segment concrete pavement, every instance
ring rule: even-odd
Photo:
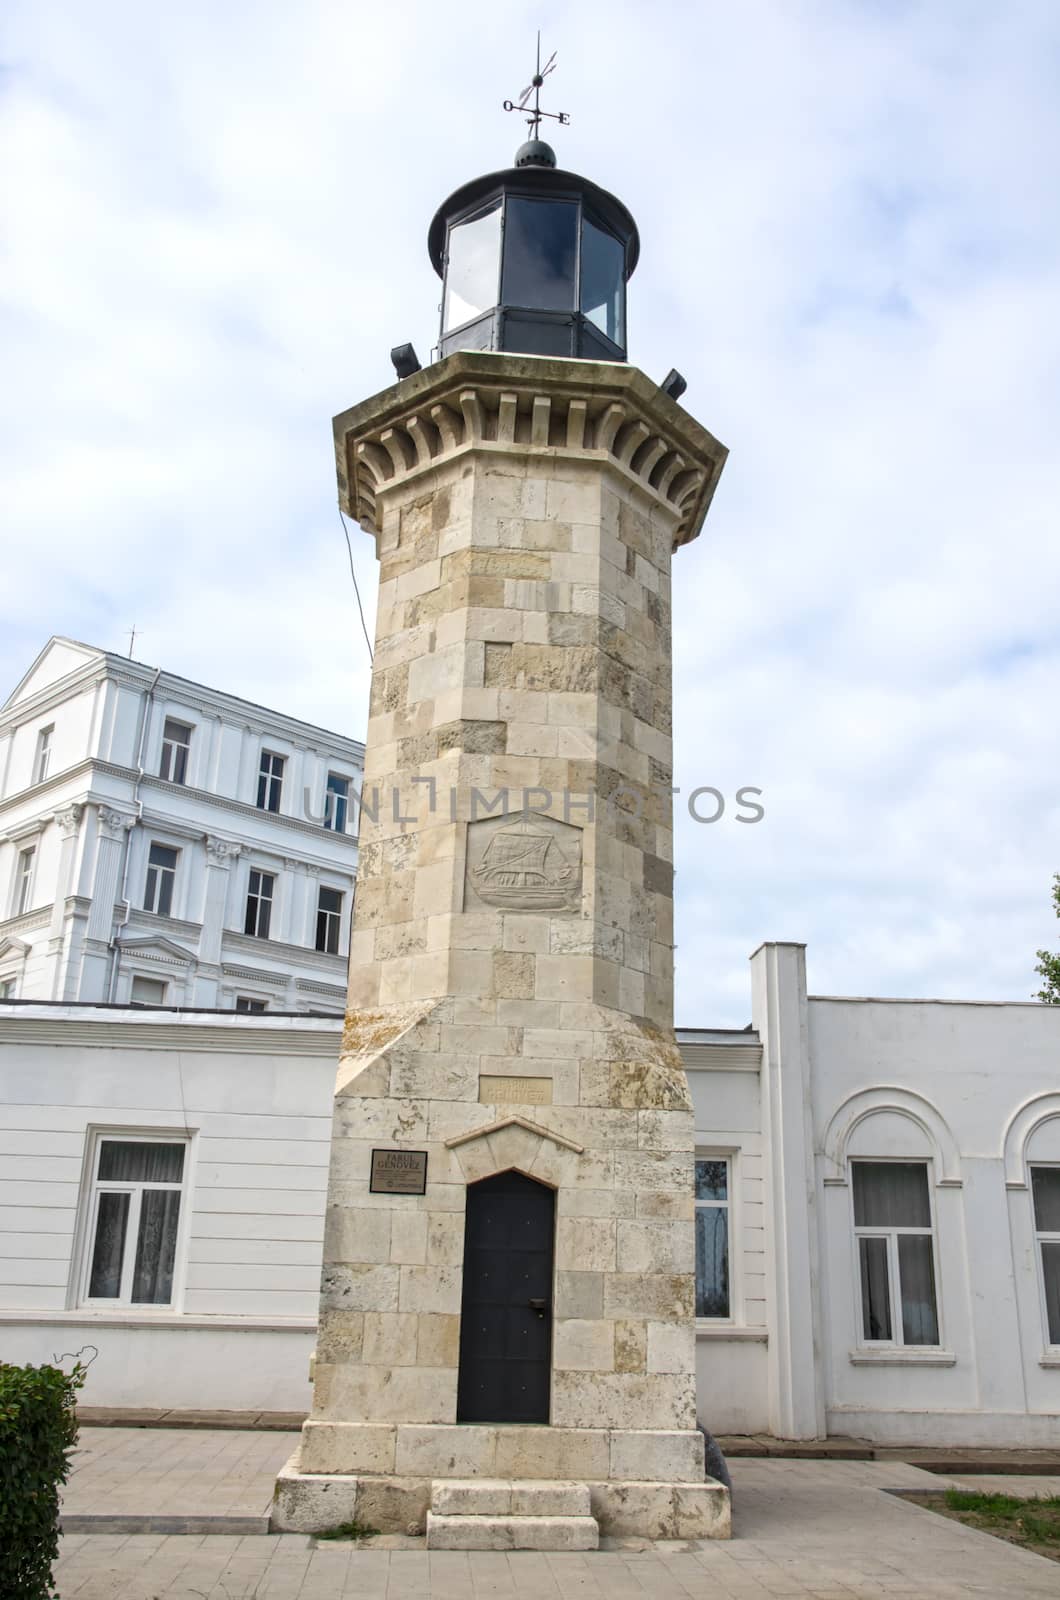
[[[913,1505],[887,1490],[939,1490],[949,1482],[905,1463],[746,1459],[733,1462],[735,1537],[728,1543],[640,1545],[633,1541],[583,1555],[426,1552],[420,1539],[318,1544],[305,1536],[243,1532],[219,1519],[246,1518],[262,1529],[276,1472],[294,1445],[292,1434],[205,1430],[85,1429],[64,1502],[64,1516],[71,1527],[105,1526],[97,1517],[181,1517],[204,1530],[187,1534],[72,1532],[66,1535],[56,1578],[65,1600],[329,1600],[519,1600],[525,1596],[586,1600],[828,1600],[967,1600],[1060,1600],[1060,1566]],[[1056,1480],[1036,1479],[1027,1489],[1056,1491]]]

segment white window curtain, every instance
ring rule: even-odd
[[[861,1298],[862,1337],[870,1343],[896,1343],[913,1346],[938,1345],[939,1335],[930,1195],[926,1162],[855,1162],[853,1166],[854,1219],[858,1246]]]
[[[98,1176],[101,1181],[124,1182],[180,1183],[183,1174],[184,1145],[175,1143],[104,1140],[101,1147]]]
[[[1039,1246],[1042,1271],[1044,1304],[1048,1344],[1060,1347],[1060,1167],[1033,1167],[1031,1173],[1035,1226]]]

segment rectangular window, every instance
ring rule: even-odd
[[[320,952],[338,955],[343,896],[342,892],[330,887],[320,886],[318,893],[318,904],[315,948]]]
[[[729,1215],[731,1163],[727,1158],[697,1157],[695,1161],[695,1314],[697,1318],[730,1318],[731,1312]]]
[[[35,758],[33,782],[37,784],[44,782],[48,775],[50,764],[52,739],[54,728],[54,724],[41,729],[38,734]]]
[[[115,1305],[144,1305],[169,1306],[172,1302],[178,1232],[185,1178],[187,1141],[168,1138],[105,1136],[99,1138],[93,1168],[84,1300]]]
[[[173,848],[154,843],[149,847],[148,866],[145,887],[144,910],[160,915],[171,914],[176,871],[179,852]]]
[[[938,1346],[939,1336],[930,1197],[926,1162],[853,1162],[854,1219],[859,1261],[862,1337],[866,1342],[919,1346]]]
[[[275,879],[273,875],[252,868],[249,877],[244,930],[246,934],[263,939],[269,938],[271,921],[271,914]]]
[[[183,786],[187,780],[187,766],[192,728],[173,719],[167,718],[164,724],[163,737],[159,773],[160,778]]]
[[[279,813],[285,757],[266,751],[262,751],[260,760],[257,795],[257,808],[275,813]]]
[[[31,909],[36,849],[34,845],[20,851],[17,859],[14,904],[14,915],[19,916]]]
[[[267,1001],[247,996],[236,996],[235,1009],[239,1013],[252,1014],[264,1014],[267,1010]]]
[[[1031,1174],[1036,1236],[1041,1267],[1046,1330],[1049,1346],[1060,1346],[1060,1167],[1042,1167],[1031,1167]]]
[[[505,205],[502,298],[504,305],[551,310],[573,310],[575,302],[575,273],[577,257],[578,207],[572,201],[510,196]]]
[[[165,1004],[167,989],[166,981],[140,976],[134,976],[131,987],[130,1006],[161,1006]]]
[[[501,212],[498,205],[449,229],[444,301],[444,327],[447,332],[475,318],[496,305],[498,296],[501,230]]]
[[[324,827],[341,833],[346,831],[349,789],[349,779],[334,773],[328,773],[325,797],[325,810]]]
[[[15,998],[16,979],[12,977],[0,979],[0,1001],[10,1000]]]

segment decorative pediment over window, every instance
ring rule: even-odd
[[[160,935],[139,939],[122,939],[121,948],[123,954],[166,963],[193,966],[197,960],[193,952],[173,941]]]

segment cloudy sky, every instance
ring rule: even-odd
[[[741,1026],[750,1014],[746,957],[763,938],[806,941],[811,992],[1028,999],[1036,947],[1060,941],[1048,891],[1060,858],[1058,423],[1060,392],[1060,11],[1052,0],[687,0],[367,5],[361,0],[191,0],[163,9],[120,0],[8,0],[0,49],[0,159],[3,169],[0,680],[6,693],[53,631],[121,651],[135,622],[138,658],[360,737],[369,675],[335,502],[329,417],[390,383],[389,346],[410,338],[426,358],[436,332],[438,289],[423,243],[433,209],[465,179],[508,162],[522,129],[500,106],[526,82],[536,26],[560,55],[550,100],[573,117],[556,139],[562,162],[619,193],[639,220],[643,255],[630,294],[631,358],[656,378],[676,364],[690,380],[684,405],[732,449],[704,534],[675,564],[676,783],[717,786],[731,806],[713,827],[678,812],[678,1021]],[[731,798],[742,784],[764,790],[765,820],[735,823]],[[371,541],[354,529],[355,560],[366,599],[376,583]]]

